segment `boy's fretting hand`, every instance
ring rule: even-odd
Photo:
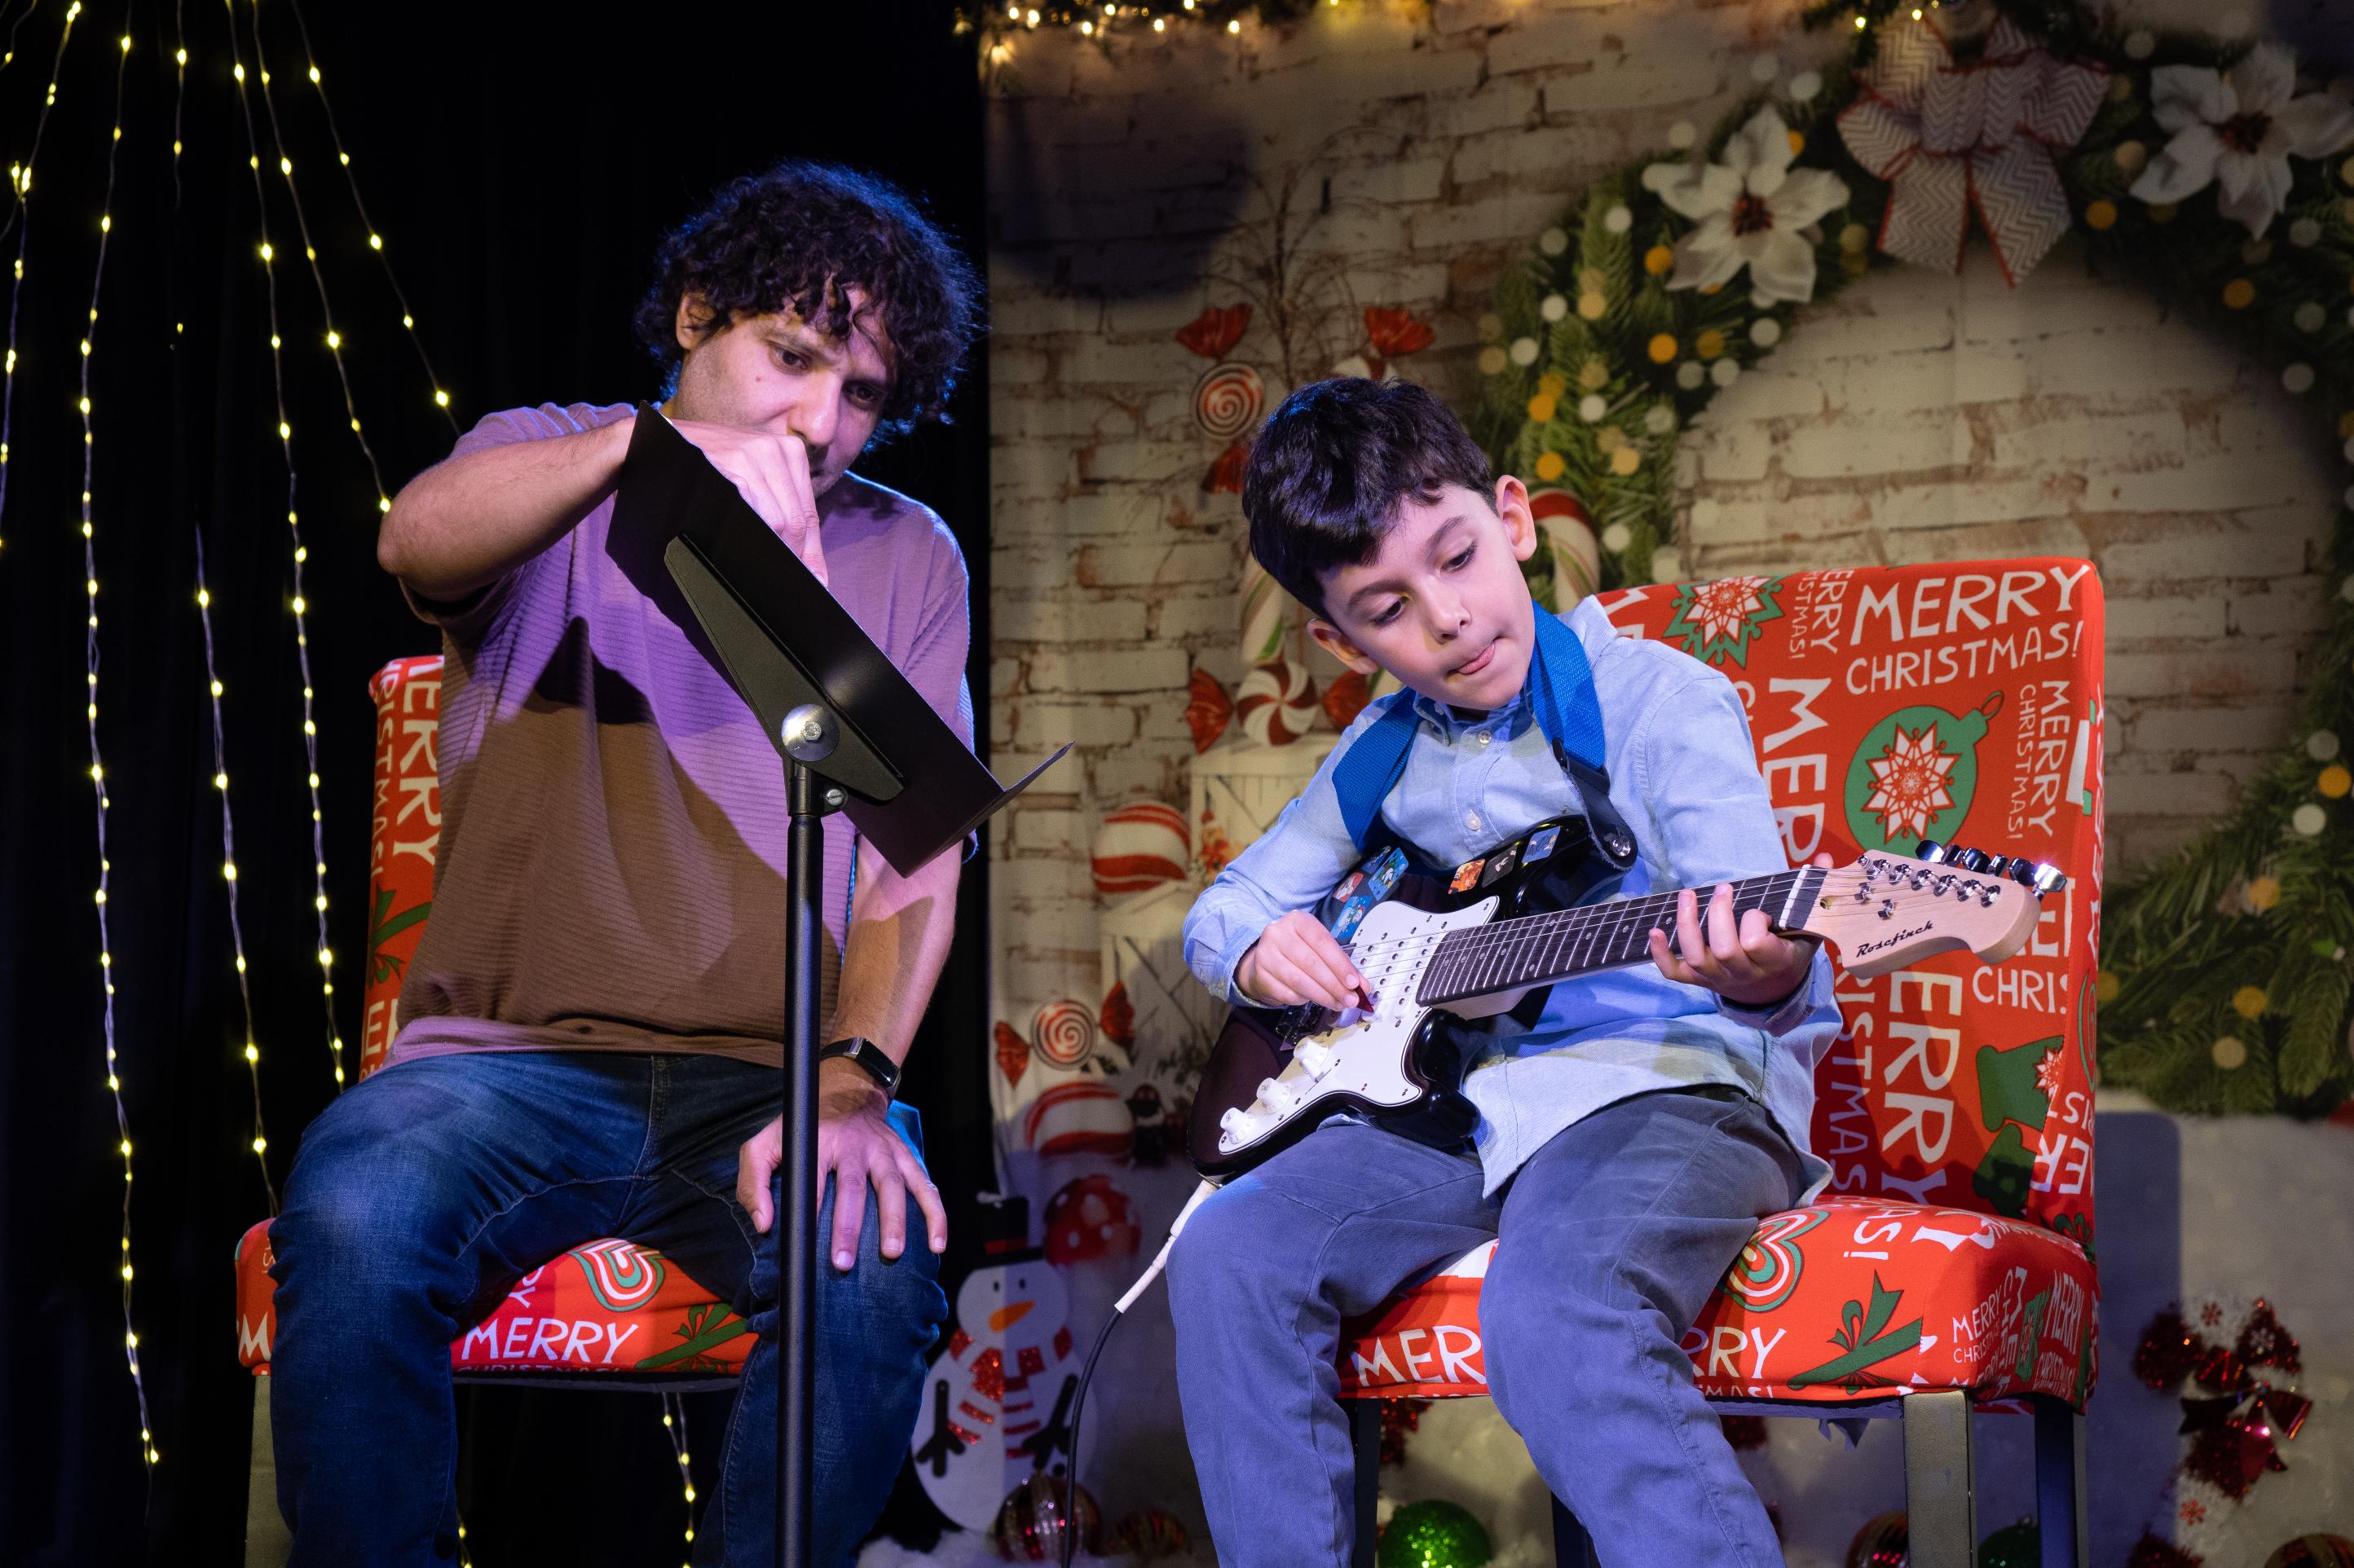
[[[1736,1004],[1751,1006],[1781,1001],[1803,983],[1817,945],[1810,939],[1791,940],[1773,933],[1762,909],[1748,909],[1735,924],[1730,884],[1718,884],[1707,906],[1703,936],[1702,916],[1692,889],[1679,893],[1675,951],[1670,951],[1665,933],[1656,928],[1649,935],[1650,955],[1661,973],[1671,980],[1707,988]],[[1829,856],[1818,856],[1815,864],[1829,865]]]
[[[1237,987],[1248,999],[1267,1006],[1292,1006],[1310,1002],[1336,1010],[1373,1005],[1370,987],[1343,948],[1320,922],[1304,911],[1292,912],[1269,924],[1238,963],[1235,977]]]

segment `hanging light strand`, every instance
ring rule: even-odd
[[[300,0],[288,0],[302,40],[309,81],[316,91],[355,209],[367,235],[368,247],[377,255],[387,282],[402,313],[402,323],[411,339],[427,378],[434,403],[442,412],[453,434],[460,429],[449,396],[432,367],[413,312],[394,270],[382,237],[370,219],[324,86]]]
[[[286,152],[260,32],[260,5],[256,0],[249,6],[250,37],[270,136],[322,311],[326,345],[336,370],[350,430],[366,464],[375,490],[379,514],[389,512],[390,501],[385,491],[380,467],[365,433],[354,400],[349,375],[343,353],[344,344],[295,179],[293,163]]]
[[[16,39],[25,23],[29,20],[38,7],[38,0],[27,0],[24,8],[10,20],[7,16],[8,12],[15,9],[14,0],[8,0],[7,5],[0,5],[0,21],[9,21],[5,48],[0,48],[0,72],[5,72],[16,58]]]
[[[323,1008],[334,1081],[339,1089],[345,1085],[344,1044],[335,1027],[331,946],[327,938],[326,864],[324,855],[313,682],[309,657],[303,567],[308,558],[299,523],[297,474],[285,394],[282,346],[266,188],[260,170],[259,143],[247,80],[248,70],[237,36],[233,0],[222,0],[229,23],[232,69],[256,196],[260,260],[264,273],[277,435],[286,482],[286,515],[292,548],[292,610],[302,688],[302,734],[311,812],[314,895]]]
[[[224,882],[237,983],[243,1013],[245,1040],[243,1055],[249,1075],[253,1107],[250,1146],[259,1168],[271,1218],[277,1216],[280,1205],[268,1165],[266,1134],[259,1080],[260,1053],[239,915],[239,883],[233,873],[236,856],[223,718],[224,684],[219,677],[210,610],[211,598],[206,579],[203,537],[200,524],[194,531],[196,569],[196,603],[199,609],[216,769],[212,781],[220,799]]]
[[[665,1392],[662,1394],[663,1428],[673,1448],[682,1484],[686,1514],[684,1539],[692,1557],[692,1543],[695,1540],[695,1494],[690,1469],[684,1399],[681,1394]]]
[[[29,227],[29,193],[43,136],[55,103],[61,66],[81,8],[80,0],[73,0],[68,10],[52,64],[44,103],[36,122],[30,148],[22,163],[10,164],[12,204],[8,217],[0,224],[0,239],[14,228],[18,247],[13,264],[4,363],[0,363],[0,526],[5,524],[13,416],[13,393],[18,357],[18,322],[25,274],[26,243]]]
[[[96,904],[99,919],[106,1078],[116,1118],[124,1182],[119,1241],[125,1352],[139,1412],[143,1462],[150,1478],[160,1457],[143,1386],[133,1314],[134,1271],[131,1247],[132,1142],[117,1055],[113,1003],[115,992],[107,916],[111,866],[105,836],[110,802],[99,738],[100,648],[97,575],[91,495],[93,440],[90,366],[111,228],[111,216],[128,52],[131,6],[126,5],[125,26],[115,88],[115,101],[98,246],[80,351],[78,405],[84,436],[80,519],[83,545],[87,611],[85,641],[86,709],[99,867]],[[19,181],[19,217],[30,183],[28,167]],[[67,14],[68,33],[80,8],[78,0]],[[54,66],[48,102],[55,103]]]

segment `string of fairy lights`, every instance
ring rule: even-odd
[[[692,1544],[695,1539],[695,1506],[696,1496],[690,1469],[685,1406],[683,1395],[665,1391],[661,1394],[663,1409],[662,1423],[671,1445],[681,1478],[686,1512],[684,1541],[692,1557]]]
[[[253,1105],[250,1143],[267,1197],[270,1217],[276,1217],[280,1205],[267,1161],[267,1142],[260,1083],[260,1054],[239,902],[233,814],[230,802],[225,726],[222,713],[224,684],[219,677],[211,613],[212,598],[206,581],[202,528],[195,529],[196,595],[202,635],[215,765],[213,783],[220,800],[224,884],[236,978],[244,1024],[243,1059],[247,1065]]]
[[[18,362],[19,309],[23,293],[33,171],[55,105],[61,68],[81,8],[80,0],[69,5],[51,67],[42,108],[37,119],[29,150],[22,162],[10,164],[11,212],[0,230],[0,238],[13,227],[18,244],[13,264],[4,365],[0,365],[0,539],[4,539],[16,377]],[[9,48],[5,64],[13,64],[16,50]]]
[[[264,274],[267,325],[277,438],[285,481],[285,503],[292,561],[292,610],[302,694],[302,730],[309,795],[322,1007],[334,1081],[340,1090],[347,1080],[343,1060],[344,1044],[335,1025],[334,1008],[333,951],[326,929],[326,864],[313,674],[310,662],[308,612],[302,569],[309,556],[301,528],[298,498],[299,481],[285,392],[283,348],[267,192],[260,171],[260,149],[248,85],[248,72],[237,35],[234,0],[222,0],[228,23],[232,69],[257,206],[258,249]]]
[[[102,1029],[109,1090],[114,1111],[124,1180],[119,1240],[125,1355],[139,1414],[143,1463],[150,1476],[161,1457],[144,1388],[133,1309],[135,1274],[132,1253],[131,1210],[133,1152],[115,1037],[114,999],[116,991],[107,910],[111,868],[107,847],[107,815],[111,806],[99,735],[101,655],[95,520],[92,503],[94,442],[90,372],[111,228],[111,207],[121,133],[123,90],[131,41],[128,5],[121,41],[99,237],[80,353],[77,405],[83,431],[80,519],[87,608],[85,648],[86,715],[98,862],[97,906],[102,994]],[[17,177],[19,247],[15,283],[21,293],[24,265],[23,238],[28,228],[32,165],[29,157]],[[81,5],[77,0],[69,7],[45,100],[43,118],[55,106],[59,72]],[[15,302],[12,297],[9,371],[15,368]]]

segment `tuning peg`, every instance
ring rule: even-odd
[[[2028,885],[2039,897],[2065,888],[2069,883],[2066,875],[2056,867],[2048,863],[2039,863],[2033,867]]]
[[[1948,852],[1945,845],[1935,840],[1922,839],[1916,851],[1916,858],[1930,863],[1943,863],[1948,857]]]
[[[1947,857],[1947,863],[1966,872],[1975,874],[1986,870],[1990,857],[1983,852],[1967,847],[1952,851]]]

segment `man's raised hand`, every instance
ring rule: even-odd
[[[818,511],[806,446],[801,437],[691,420],[678,420],[674,428],[698,449],[736,487],[744,499],[822,582],[830,584],[821,540]]]

